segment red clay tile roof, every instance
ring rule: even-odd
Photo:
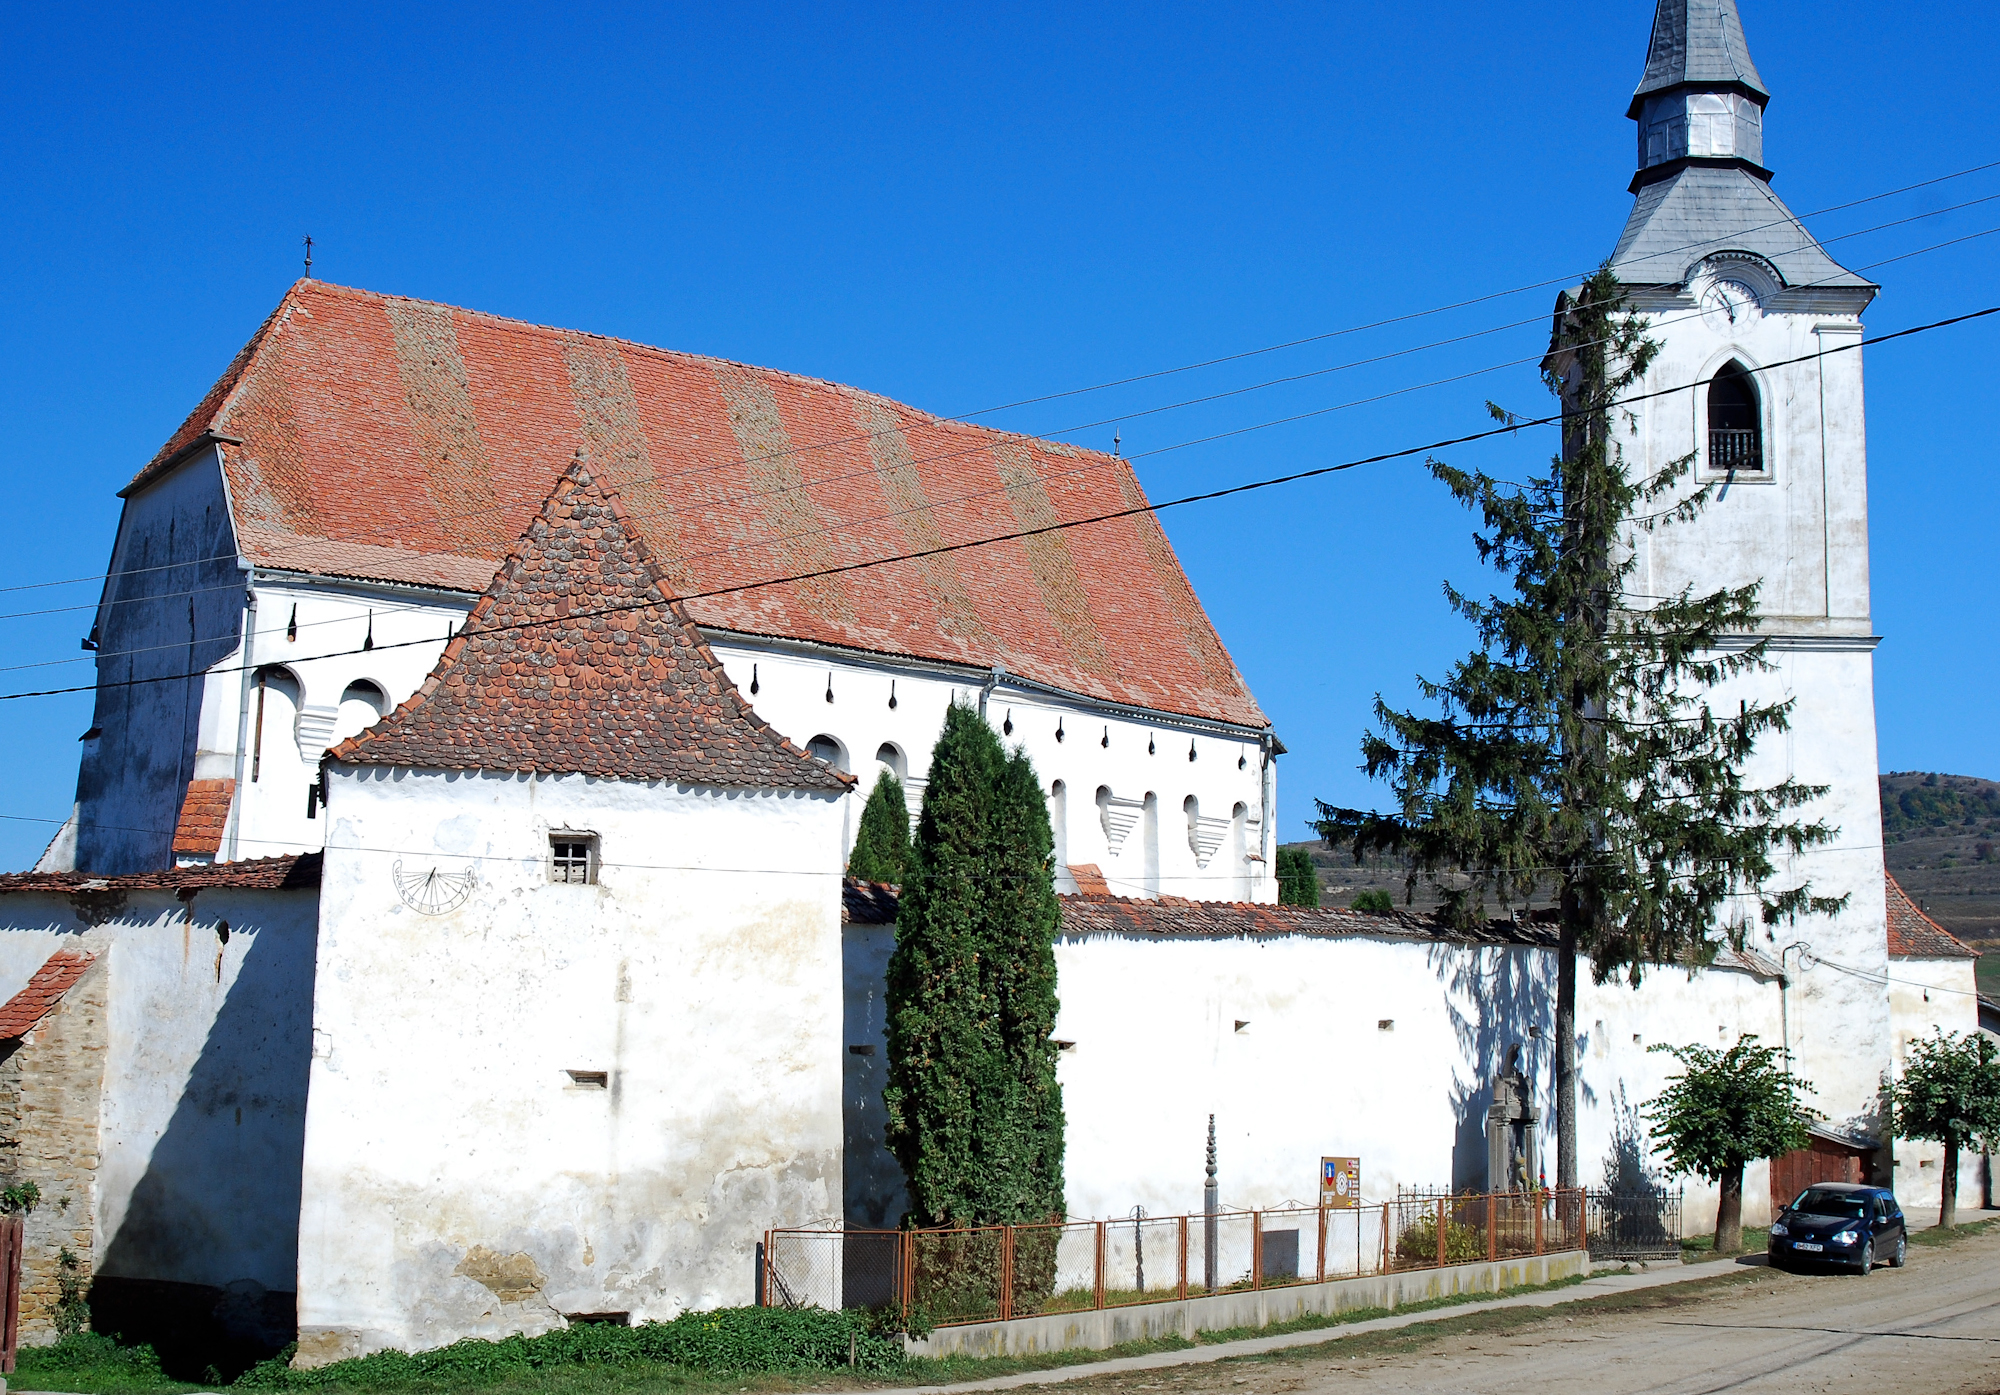
[[[0,1040],[12,1040],[25,1036],[52,1010],[95,960],[94,954],[78,950],[59,950],[50,956],[31,978],[26,986],[0,1007]]]
[[[1067,866],[1072,879],[1076,884],[1079,894],[1087,896],[1111,896],[1109,883],[1097,864],[1076,864]]]
[[[872,394],[798,376],[316,282],[300,281],[127,493],[164,472],[208,431],[219,436],[242,555],[255,564],[478,591],[538,510],[550,479],[580,449],[619,491],[673,588],[699,626],[987,667],[1086,696],[1257,727],[1268,725],[1150,514],[808,581],[704,597],[697,594],[1088,517],[1145,502],[1129,463],[1112,456],[942,420]]]
[[[579,460],[570,465],[418,692],[385,718],[327,754],[345,764],[588,774],[610,779],[669,780],[723,787],[842,791],[854,780],[790,744],[749,708],[681,608],[668,600],[668,583],[629,521],[618,495]]]
[[[1139,933],[1165,937],[1289,935],[1334,936],[1371,935],[1445,942],[1553,947],[1559,942],[1554,928],[1543,924],[1493,920],[1475,932],[1447,927],[1428,913],[1397,911],[1378,913],[1332,908],[1307,908],[1276,904],[1197,901],[1176,897],[1145,899],[1088,894],[1059,896],[1063,934]],[[894,923],[898,898],[897,888],[847,879],[843,919],[856,923]]]
[[[177,857],[214,857],[219,850],[236,783],[234,779],[193,780],[188,785],[173,841],[173,854]]]
[[[1918,958],[1977,958],[1979,953],[1963,943],[1922,912],[1903,890],[1893,876],[1885,872],[1887,900],[1887,930],[1888,952],[1891,956]]]
[[[29,872],[0,875],[0,894],[37,892],[60,893],[166,890],[189,893],[211,888],[282,889],[319,886],[322,856],[315,852],[231,862],[188,866],[149,872],[107,876],[83,872]]]

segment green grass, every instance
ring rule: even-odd
[[[1691,1263],[1712,1261],[1730,1256],[1719,1256],[1715,1252],[1713,1232],[1693,1237],[1685,1238],[1681,1242],[1684,1261]],[[1767,1252],[1769,1232],[1767,1227],[1745,1227],[1743,1231],[1743,1249],[1737,1253],[1748,1254]]]
[[[1989,1233],[2000,1227],[2000,1220],[1990,1220],[1956,1226],[1949,1229],[1941,1227],[1927,1227],[1910,1231],[1908,1239],[1911,1245],[1935,1247],[1955,1244],[1969,1237]]]

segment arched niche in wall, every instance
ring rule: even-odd
[[[1053,861],[1059,874],[1069,866],[1067,818],[1067,789],[1065,781],[1058,779],[1051,785],[1049,797],[1049,814],[1051,827]]]
[[[1232,898],[1239,901],[1249,899],[1251,892],[1248,835],[1248,809],[1246,803],[1238,801],[1233,807],[1229,823],[1229,874]]]
[[[901,783],[907,783],[908,777],[907,759],[904,752],[895,743],[885,742],[879,746],[875,756],[877,765],[891,774]]]
[[[303,689],[296,675],[283,665],[267,665],[258,669],[252,698],[250,776],[252,783],[262,783],[275,760],[282,758],[286,767],[294,767],[298,764],[297,725]]]
[[[844,746],[839,740],[830,735],[822,733],[810,739],[806,748],[809,754],[828,763],[836,769],[845,773],[849,770],[847,754]]]
[[[1161,880],[1159,799],[1155,792],[1149,791],[1145,795],[1142,808],[1143,884],[1147,895],[1157,897],[1161,890]]]
[[[373,726],[390,708],[382,687],[371,680],[361,679],[348,684],[342,692],[330,746]]]

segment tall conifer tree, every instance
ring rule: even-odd
[[[1053,888],[1052,840],[1047,811],[1032,765],[1021,752],[1009,756],[987,722],[972,708],[953,703],[935,749],[910,871],[904,883],[887,983],[888,1081],[884,1091],[888,1145],[904,1168],[915,1225],[1040,1221],[1062,1210],[1063,1115],[1051,1034],[1057,1009],[1053,944],[1058,908]]]
[[[1630,480],[1612,429],[1617,399],[1638,389],[1657,351],[1607,269],[1564,300],[1548,385],[1564,404],[1564,447],[1547,476],[1519,486],[1432,460],[1429,470],[1485,524],[1475,540],[1481,559],[1511,580],[1513,595],[1479,600],[1446,586],[1447,603],[1476,629],[1478,646],[1440,682],[1419,681],[1433,714],[1392,709],[1377,696],[1377,729],[1362,740],[1365,770],[1391,784],[1398,807],[1388,815],[1321,805],[1317,828],[1329,843],[1408,855],[1410,890],[1427,878],[1444,894],[1444,917],[1465,926],[1484,918],[1487,895],[1516,908],[1543,892],[1560,912],[1555,1033],[1559,1185],[1576,1185],[1575,995],[1577,953],[1589,951],[1598,982],[1622,970],[1636,984],[1646,964],[1705,964],[1724,941],[1741,946],[1750,928],[1731,898],[1754,898],[1766,923],[1840,909],[1846,898],[1814,897],[1807,882],[1776,889],[1773,856],[1829,843],[1836,829],[1786,817],[1825,791],[1790,779],[1755,789],[1742,773],[1759,739],[1786,731],[1791,701],[1713,710],[1707,698],[1717,685],[1770,668],[1763,643],[1743,640],[1758,628],[1758,585],[1656,598],[1631,595],[1632,529],[1686,525],[1710,502],[1712,487],[1682,489],[1692,457]]]
[[[899,885],[904,882],[911,856],[910,828],[903,785],[891,771],[883,769],[865,805],[848,866],[848,875],[868,881]]]

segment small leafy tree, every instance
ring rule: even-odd
[[[1063,1211],[1063,1112],[1052,1033],[1057,1006],[1053,944],[1060,909],[1054,893],[1052,837],[1044,800],[1031,764],[1020,750],[1010,756],[976,709],[953,703],[936,746],[911,864],[903,886],[887,983],[888,1080],[884,1090],[888,1146],[903,1167],[911,1201],[908,1222],[920,1225],[1013,1223],[1044,1220]]]
[[[2000,1139],[2000,1065],[1993,1040],[1981,1034],[1947,1034],[1935,1026],[1931,1037],[1912,1040],[1901,1079],[1894,1085],[1893,1100],[1897,1132],[1901,1137],[1941,1142],[1944,1148],[1940,1219],[1940,1227],[1955,1226],[1960,1149],[1967,1142]]]
[[[1372,913],[1386,913],[1394,910],[1394,899],[1388,891],[1380,889],[1365,889],[1354,896],[1350,903],[1350,908],[1356,911]]]
[[[1798,1100],[1812,1088],[1785,1068],[1776,1049],[1759,1045],[1754,1034],[1744,1034],[1726,1052],[1699,1045],[1655,1045],[1650,1050],[1670,1052],[1684,1068],[1644,1110],[1653,1140],[1664,1146],[1666,1167],[1675,1174],[1693,1173],[1719,1184],[1720,1196],[1714,1242],[1717,1253],[1734,1253],[1742,1249],[1742,1202],[1744,1166],[1752,1161],[1775,1157],[1807,1145],[1811,1114]]]
[[[1309,852],[1302,848],[1282,846],[1277,851],[1276,869],[1279,904],[1315,907],[1319,905],[1319,889],[1317,869]]]
[[[847,871],[850,876],[873,882],[901,885],[906,877],[912,849],[907,808],[903,786],[893,772],[883,768],[865,805]]]
[[[1725,941],[1741,947],[1751,926],[1730,909],[1738,896],[1755,901],[1766,924],[1838,910],[1847,899],[1814,896],[1806,882],[1780,887],[1775,856],[1829,843],[1836,829],[1787,817],[1825,792],[1791,779],[1759,788],[1743,776],[1758,742],[1788,729],[1791,699],[1716,711],[1707,698],[1721,684],[1771,668],[1764,641],[1741,642],[1759,628],[1758,585],[1656,597],[1633,593],[1636,531],[1693,522],[1715,487],[1683,488],[1692,456],[1631,478],[1618,445],[1619,399],[1640,388],[1657,352],[1608,269],[1562,299],[1545,382],[1563,404],[1563,447],[1547,474],[1520,485],[1432,460],[1430,472],[1484,523],[1474,540],[1481,560],[1511,580],[1512,594],[1481,600],[1446,585],[1446,602],[1477,631],[1477,647],[1440,682],[1420,680],[1420,692],[1437,712],[1399,711],[1376,699],[1377,728],[1361,742],[1366,773],[1389,782],[1397,807],[1389,814],[1319,805],[1318,829],[1329,845],[1407,855],[1409,892],[1426,879],[1443,894],[1442,918],[1466,928],[1485,918],[1487,896],[1516,909],[1543,895],[1558,913],[1557,998],[1554,1028],[1558,1185],[1577,1186],[1576,961],[1586,951],[1600,983],[1622,970],[1635,985],[1647,964],[1706,964]]]

